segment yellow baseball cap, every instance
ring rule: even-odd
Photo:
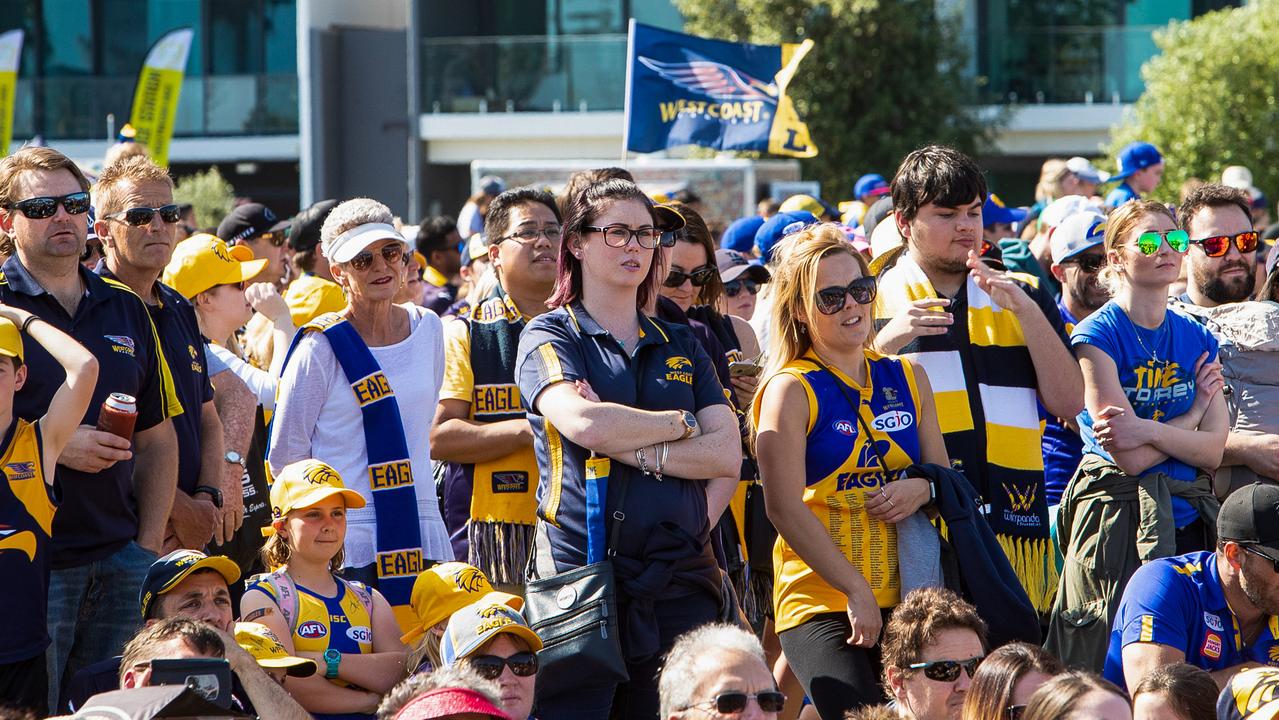
[[[806,211],[819,218],[826,212],[825,206],[818,200],[810,195],[802,194],[797,194],[789,197],[780,204],[779,212]]]
[[[347,508],[356,509],[366,507],[366,500],[357,491],[345,488],[340,475],[329,464],[313,459],[307,459],[285,466],[276,477],[270,491],[273,521],[280,520],[291,510],[309,507],[335,495],[341,495]]]
[[[175,248],[171,259],[162,276],[162,281],[189,299],[200,293],[219,285],[240,283],[255,277],[266,267],[268,260],[264,259],[255,260],[250,257],[246,260],[232,252],[222,240],[206,233],[201,233],[181,241]]]
[[[290,313],[295,326],[300,327],[323,314],[340,311],[346,307],[347,301],[342,288],[334,282],[312,275],[305,275],[294,280],[284,292],[283,297],[290,309]]]
[[[18,327],[11,321],[0,317],[0,355],[17,358],[19,360],[23,360],[23,342]]]
[[[471,565],[460,562],[447,562],[435,566],[418,574],[411,592],[410,605],[417,620],[416,625],[401,637],[402,643],[411,643],[437,624],[443,622],[460,609],[472,603],[485,599],[504,604],[517,610],[523,609],[523,601],[520,597],[495,591],[482,571]]]
[[[234,635],[237,644],[255,658],[261,667],[286,670],[290,677],[308,677],[317,673],[318,665],[314,660],[289,655],[284,647],[274,633],[264,625],[251,622],[236,622]]]

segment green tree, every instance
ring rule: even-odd
[[[1274,128],[1279,127],[1279,56],[1274,53],[1273,40],[1279,33],[1279,0],[1259,0],[1244,7],[1209,13],[1188,21],[1175,22],[1154,34],[1155,43],[1162,53],[1147,61],[1141,72],[1146,88],[1121,125],[1114,129],[1107,155],[1114,159],[1119,149],[1134,139],[1154,143],[1166,158],[1164,178],[1151,196],[1164,201],[1176,202],[1180,185],[1190,177],[1216,181],[1227,165],[1245,165],[1252,171],[1255,185],[1271,193],[1279,191],[1279,167],[1273,162],[1279,142]]]
[[[183,204],[190,203],[195,210],[197,226],[201,228],[215,227],[232,209],[235,196],[233,186],[221,175],[216,166],[212,166],[206,170],[178,178],[175,184],[174,196],[175,202]]]
[[[852,183],[861,173],[878,172],[891,177],[903,156],[921,145],[935,142],[949,144],[970,153],[989,152],[1002,117],[980,118],[974,110],[977,87],[964,71],[966,54],[957,20],[938,17],[935,0],[676,0],[690,33],[719,39],[773,44],[812,39],[816,46],[803,63],[788,90],[821,153],[815,158],[803,160],[805,176],[822,181],[826,198],[832,201],[851,198]]]

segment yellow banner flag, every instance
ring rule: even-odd
[[[21,50],[25,32],[19,28],[0,34],[0,156],[8,156],[13,130],[18,72],[21,58]]]
[[[180,28],[167,33],[157,40],[149,50],[139,75],[129,122],[136,130],[136,141],[144,145],[153,161],[164,168],[168,166],[168,153],[185,69],[194,34],[192,28]]]

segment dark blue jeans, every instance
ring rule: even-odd
[[[124,646],[142,624],[139,600],[140,589],[150,566],[158,557],[132,542],[103,559],[82,566],[52,571],[50,579],[48,629],[52,642],[47,652],[50,707],[65,707],[65,702],[58,702],[61,690],[76,672],[86,666],[121,653]]]

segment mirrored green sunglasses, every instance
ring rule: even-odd
[[[1137,239],[1136,246],[1143,255],[1151,256],[1157,253],[1164,240],[1172,250],[1178,253],[1183,253],[1187,252],[1190,240],[1187,232],[1183,230],[1172,230],[1161,233],[1154,231],[1143,232]]]

